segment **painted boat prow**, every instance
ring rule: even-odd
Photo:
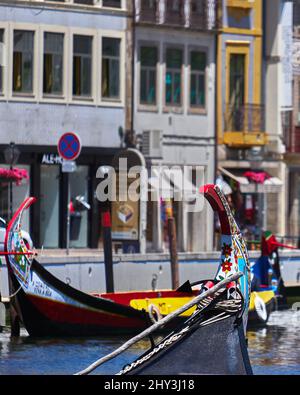
[[[34,252],[29,251],[20,235],[23,212],[35,202],[36,198],[28,198],[22,204],[8,224],[5,241],[5,255],[12,286],[11,292],[15,295],[12,301],[23,323],[30,335],[37,336],[72,335],[72,336],[110,334],[122,332],[129,333],[145,328],[147,322],[147,318],[144,312],[125,305],[119,304],[107,299],[93,296],[78,290],[58,279],[49,272],[35,259]]]
[[[222,236],[221,240],[222,246],[221,261],[214,280],[207,282],[204,286],[204,291],[214,283],[218,283],[233,274],[244,273],[237,281],[226,286],[220,294],[215,294],[212,298],[200,303],[194,314],[167,336],[134,361],[125,366],[117,375],[153,375],[162,374],[166,375],[187,374],[218,374],[249,375],[253,374],[248,353],[245,337],[250,295],[250,266],[246,244],[233,217],[225,197],[216,185],[206,185],[200,189],[214,210],[218,213],[221,226]]]

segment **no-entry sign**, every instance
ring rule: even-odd
[[[76,133],[70,132],[63,134],[60,138],[58,144],[58,152],[61,157],[65,160],[72,161],[76,159],[80,155],[81,149],[81,142],[79,137]]]

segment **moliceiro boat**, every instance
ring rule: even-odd
[[[147,298],[151,299],[182,298],[191,297],[190,293],[172,291],[152,292],[131,292],[99,295],[95,296],[80,291],[58,279],[45,269],[37,260],[33,251],[30,251],[21,236],[22,214],[35,202],[35,198],[30,197],[25,200],[17,211],[8,225],[6,234],[4,255],[6,259],[12,296],[10,301],[11,307],[17,315],[30,335],[35,337],[68,336],[90,336],[122,334],[135,334],[152,324],[148,313],[144,310],[140,310],[130,306],[135,301]]]
[[[252,374],[245,337],[250,296],[250,266],[245,242],[233,217],[225,197],[216,185],[206,185],[200,189],[213,208],[218,214],[220,219],[222,235],[221,239],[222,251],[221,259],[215,279],[203,281],[201,285],[200,294],[185,306],[172,313],[123,345],[117,350],[95,362],[77,374],[80,375],[89,373],[105,362],[115,357],[145,336],[150,336],[159,326],[159,322],[162,326],[178,315],[182,310],[190,307],[192,303],[196,305],[195,311],[182,323],[156,344],[151,337],[151,348],[135,360],[125,366],[117,375],[156,375],[225,374],[240,375]]]
[[[38,261],[35,255],[21,237],[22,223],[22,214],[35,202],[35,198],[28,198],[23,203],[13,217],[7,228],[5,244],[5,253],[12,293],[11,304],[28,332],[32,336],[87,336],[131,334],[135,334],[150,326],[153,321],[154,316],[161,318],[177,309],[199,293],[199,289],[193,289],[188,283],[176,290],[140,291],[92,295],[82,292],[59,280],[45,269]],[[219,189],[212,184],[202,189],[205,197],[219,214],[223,232],[221,265],[215,280],[211,282],[205,282],[205,287],[225,277],[235,269],[238,261],[248,262],[248,258],[246,248],[231,213],[226,200]],[[168,331],[184,321],[195,311],[195,307],[184,312],[162,328],[163,331]],[[246,292],[246,287],[248,279],[240,280],[242,292]],[[165,312],[161,306],[167,305],[172,307]],[[230,291],[239,293],[239,288],[233,287]],[[248,306],[249,289],[248,289],[245,307]],[[199,281],[197,287],[204,287],[203,282]],[[239,239],[240,249],[235,245]]]

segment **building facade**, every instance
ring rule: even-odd
[[[286,150],[285,159],[287,166],[287,170],[288,174],[287,178],[290,195],[287,198],[288,209],[287,218],[287,232],[291,237],[295,237],[299,244],[300,226],[300,208],[299,204],[300,194],[299,184],[300,180],[300,103],[300,2],[296,0],[293,7],[293,110],[290,127],[287,131],[286,136]]]
[[[13,185],[13,209],[29,194],[39,198],[25,220],[37,247],[62,248],[66,246],[66,229],[68,197],[67,183],[70,178],[71,199],[81,195],[90,205],[92,209],[82,212],[80,235],[72,241],[70,247],[97,248],[101,245],[101,205],[96,198],[95,193],[97,184],[96,173],[99,166],[110,164],[114,155],[120,150],[122,130],[126,130],[131,121],[126,109],[131,103],[128,93],[130,63],[127,59],[128,14],[127,1],[121,0],[21,1],[0,1],[1,76],[0,81],[0,162],[2,168],[10,165],[5,158],[5,150],[13,141],[19,153],[17,167],[26,169],[30,177],[19,186]],[[62,173],[61,159],[57,152],[57,144],[62,133],[73,131],[80,136],[83,148],[77,163],[76,173]],[[9,183],[1,182],[0,217],[9,218]]]
[[[153,168],[167,167],[161,175],[163,180],[169,181],[186,167],[191,169],[190,176],[183,176],[181,186],[173,182],[174,190],[180,190],[185,182],[193,188],[199,187],[192,169],[198,168],[202,176],[200,183],[210,183],[214,182],[215,162],[215,82],[216,42],[220,1],[212,0],[181,0],[177,1],[161,0],[135,0],[135,19],[134,40],[135,44],[134,67],[134,128],[139,146],[146,159],[149,174]],[[190,212],[188,201],[177,199],[174,194],[172,201],[172,207],[177,227],[177,242],[179,251],[196,251],[212,249],[213,221],[211,211],[205,209],[198,212]],[[167,235],[164,211],[168,203],[158,194],[153,202],[149,199],[147,207],[147,250],[152,251],[165,251]],[[153,187],[157,174],[150,174]]]
[[[261,229],[269,229],[278,234],[285,234],[285,216],[286,204],[285,185],[286,175],[283,155],[285,150],[284,141],[284,129],[286,113],[290,108],[291,79],[289,79],[288,68],[291,63],[290,53],[291,11],[291,2],[262,0],[240,1],[228,0],[223,3],[223,23],[218,42],[217,100],[218,168],[218,177],[229,184],[233,208],[236,212],[237,219],[247,239],[259,239]]]

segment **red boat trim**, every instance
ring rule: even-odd
[[[143,327],[145,326],[145,322],[141,319],[124,316],[106,311],[94,309],[87,306],[86,307],[76,306],[58,301],[48,299],[31,294],[27,294],[28,299],[43,316],[52,321],[59,323],[93,325],[97,325],[105,327],[110,327],[135,328],[136,326]]]

